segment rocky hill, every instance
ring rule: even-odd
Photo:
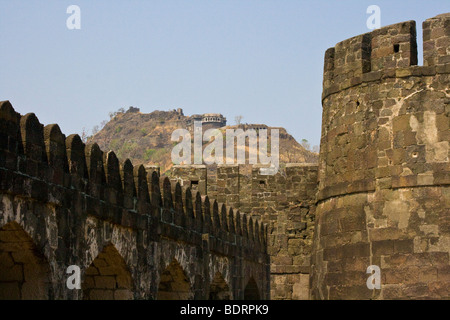
[[[193,117],[185,116],[181,109],[169,111],[156,111],[149,113],[141,113],[138,108],[131,107],[128,111],[118,112],[111,116],[111,120],[105,124],[103,128],[94,135],[88,138],[88,143],[97,143],[102,150],[113,150],[122,161],[128,158],[135,164],[154,165],[160,166],[162,174],[170,169],[173,165],[171,158],[171,153],[173,148],[178,142],[171,142],[171,136],[173,131],[180,128],[188,129],[192,127]],[[292,163],[317,162],[318,155],[306,149],[301,145],[283,128],[277,128],[279,131],[279,142],[280,146],[279,155],[280,163]],[[245,130],[252,128],[267,128],[269,138],[268,143],[270,151],[270,129],[272,128],[265,125],[246,125],[220,127],[225,137],[225,129],[235,129],[239,127]],[[204,147],[209,143],[204,142]],[[248,154],[248,146],[246,150]]]

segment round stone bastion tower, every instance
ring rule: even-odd
[[[423,44],[424,66],[418,66],[415,21],[409,21],[388,26],[348,39],[327,50],[325,56],[322,104],[323,110],[315,232],[311,264],[310,295],[314,299],[450,299],[450,267],[449,263],[450,245],[450,132],[449,127],[450,105],[450,14],[443,14],[423,22]]]

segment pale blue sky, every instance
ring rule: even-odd
[[[243,122],[262,123],[272,126],[283,126],[298,140],[305,138],[313,144],[319,144],[321,128],[321,102],[323,58],[326,49],[347,38],[366,32],[367,6],[374,4],[381,7],[381,26],[408,20],[418,21],[420,60],[422,43],[421,24],[426,19],[450,10],[450,0],[364,1],[359,0],[327,1],[273,0],[130,0],[126,1],[100,0],[26,0],[0,0],[0,39],[2,46],[0,53],[0,100],[10,100],[17,111],[23,114],[34,112],[43,124],[58,123],[65,134],[80,133],[83,127],[90,128],[108,118],[108,112],[131,106],[139,107],[142,112],[183,108],[185,114],[220,112],[233,124],[235,115],[243,115]],[[73,3],[81,8],[81,30],[66,29],[67,7]]]

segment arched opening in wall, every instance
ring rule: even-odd
[[[184,271],[178,261],[174,259],[166,268],[161,275],[159,284],[158,288],[157,299],[160,300],[185,300],[189,299],[190,295],[191,287],[190,283]]]
[[[11,222],[0,228],[0,300],[42,300],[51,298],[50,275],[50,268],[46,258],[39,252],[31,238],[17,222]]]
[[[231,300],[231,295],[230,288],[221,274],[221,273],[217,272],[214,277],[210,285],[210,286],[209,300]]]
[[[260,300],[260,297],[258,287],[256,282],[253,277],[251,277],[246,287],[245,288],[244,295],[244,299],[247,300]]]
[[[132,278],[130,273],[124,260],[117,250],[113,245],[107,245],[86,270],[84,282],[82,283],[83,299],[86,300],[128,300],[133,299],[133,293]]]

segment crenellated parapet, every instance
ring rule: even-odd
[[[390,25],[340,42],[334,47],[327,50],[325,54],[323,86],[323,92],[322,99],[346,89],[356,86],[387,79],[415,76],[428,76],[449,73],[450,54],[449,47],[450,36],[448,26],[450,17],[446,14],[426,20],[423,24],[423,37],[424,41],[423,48],[424,66],[418,66],[416,34],[416,21],[411,21]]]
[[[16,112],[8,101],[2,101],[0,107],[0,193],[35,201],[50,206],[66,209],[71,219],[82,221],[93,218],[139,233],[143,233],[148,241],[161,241],[158,239],[168,239],[205,249],[209,252],[230,258],[237,257],[263,266],[268,265],[267,244],[267,226],[236,210],[216,201],[210,201],[207,195],[191,191],[191,187],[184,188],[178,183],[173,183],[166,177],[162,182],[158,171],[147,172],[143,165],[134,166],[128,159],[121,163],[113,151],[103,152],[97,144],[84,144],[78,135],[64,136],[57,125],[48,125],[44,127],[33,113],[22,116]],[[69,232],[76,233],[76,229]],[[45,234],[39,236],[46,238]]]
[[[322,132],[320,168],[322,175],[319,190],[319,198],[324,199],[338,195],[394,187],[440,184],[448,184],[448,113],[446,107],[448,96],[447,92],[450,70],[450,17],[447,13],[424,21],[424,66],[417,66],[417,51],[415,21],[410,21],[389,26],[341,42],[325,53],[323,104],[324,119]]]
[[[423,22],[423,33],[424,65],[427,66],[435,66],[450,63],[450,34],[449,30],[450,18],[450,14],[446,13],[429,19]]]
[[[426,20],[423,24],[424,66],[417,66],[416,22],[409,21],[388,26],[344,41],[326,51],[322,102],[323,108],[321,145],[319,158],[316,224],[311,265],[311,297],[322,299],[387,299],[450,298],[448,245],[450,226],[449,222],[450,152],[449,90],[450,84],[450,13]],[[381,290],[369,290],[366,284],[366,269],[372,265],[380,266],[382,275]],[[409,277],[418,270],[422,273],[420,277]],[[433,267],[429,268],[430,259]]]
[[[170,175],[173,182],[178,181],[183,189],[193,185],[207,190],[209,199],[218,204],[220,214],[220,202],[247,214],[247,218],[239,221],[239,225],[250,234],[254,234],[253,241],[258,243],[257,237],[262,235],[255,231],[262,227],[260,221],[268,224],[268,241],[267,249],[270,256],[271,278],[271,299],[308,299],[309,285],[309,273],[311,246],[314,228],[315,204],[317,189],[317,181],[318,165],[313,163],[291,163],[282,166],[276,175],[261,175],[260,170],[263,165],[248,165],[222,164],[215,167],[209,167],[197,165],[183,165],[175,166]],[[218,225],[225,226],[222,219],[215,214],[214,208],[211,212],[216,229],[220,229]],[[252,237],[245,236],[251,241]]]
[[[151,175],[152,179],[148,182],[146,169],[141,165],[134,167],[128,159],[121,164],[113,151],[103,152],[96,143],[85,145],[78,135],[64,136],[57,125],[42,126],[34,114],[22,116],[15,112],[8,100],[0,103],[4,148],[4,156],[0,166],[23,177],[24,184],[32,181],[28,196],[33,197],[33,192],[39,192],[41,199],[51,203],[58,201],[51,192],[53,188],[60,192],[64,189],[75,190],[91,199],[86,212],[99,217],[109,219],[115,223],[135,228],[140,215],[152,215],[157,223],[166,225],[165,230],[179,230],[172,235],[176,239],[176,233],[203,232],[199,230],[190,230],[187,226],[202,225],[202,230],[209,231],[216,237],[223,232],[229,233],[228,228],[219,221],[228,221],[228,217],[218,217],[218,202],[211,203],[206,195],[201,198],[200,210],[184,210],[194,208],[193,201],[199,197],[191,195],[190,187],[183,192],[179,184],[172,190],[171,182],[166,177],[163,183],[164,189],[160,190],[159,175],[154,171]],[[233,232],[232,237],[250,235],[249,241],[254,245],[264,247],[262,243],[254,243],[253,225],[249,225],[248,230]],[[247,220],[246,215],[225,207],[221,214],[231,214],[233,220]],[[259,239],[266,241],[264,226],[255,230]],[[8,188],[7,183],[12,184],[12,180],[2,179],[5,189],[14,192],[19,190]],[[47,185],[48,192],[43,192],[38,186]],[[114,210],[104,210],[110,207]]]

